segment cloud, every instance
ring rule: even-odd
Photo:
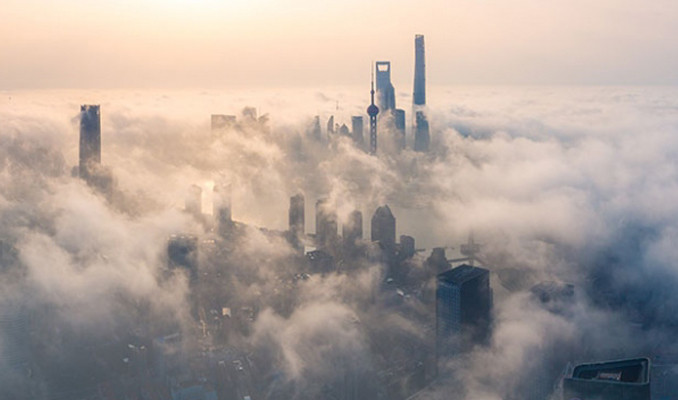
[[[323,125],[332,113],[340,124],[365,107],[338,110],[325,104],[335,97],[348,104],[364,104],[363,91],[280,91],[276,93],[158,92],[16,92],[0,113],[0,228],[2,271],[3,304],[14,302],[55,310],[54,318],[85,333],[134,326],[146,310],[163,323],[190,329],[189,281],[182,275],[165,276],[167,238],[174,233],[194,233],[210,239],[210,226],[181,211],[188,187],[196,183],[207,191],[216,183],[231,183],[234,220],[249,224],[237,242],[227,244],[211,263],[229,274],[222,291],[236,309],[255,303],[258,313],[251,336],[240,337],[283,369],[282,387],[295,393],[320,389],[316,384],[338,380],[333,363],[343,359],[343,373],[354,367],[370,376],[378,362],[372,337],[379,329],[395,331],[398,339],[430,335],[416,316],[427,309],[419,300],[381,298],[381,267],[366,262],[358,272],[315,275],[300,280],[301,262],[276,230],[286,230],[289,195],[305,193],[307,232],[313,232],[315,200],[326,197],[337,206],[340,222],[358,208],[367,222],[378,205],[388,203],[395,212],[398,233],[413,235],[420,247],[458,246],[473,229],[492,276],[495,293],[495,322],[491,344],[444,363],[449,380],[444,377],[428,391],[433,399],[461,381],[466,398],[520,398],[537,372],[587,357],[612,358],[656,352],[675,332],[675,243],[678,218],[678,135],[678,100],[670,90],[659,88],[559,88],[495,89],[431,88],[430,112],[435,150],[427,155],[383,149],[373,158],[344,138],[313,140],[307,136],[308,123],[317,112]],[[69,175],[77,160],[77,127],[73,120],[82,98],[102,103],[103,161],[116,179],[115,196],[103,196]],[[572,281],[578,292],[567,314],[558,315],[539,307],[526,292],[530,284],[545,280]],[[238,114],[239,127],[219,133],[209,131],[210,113]],[[270,122],[261,124],[238,113],[247,104],[260,104],[259,114],[269,113]],[[501,271],[512,270],[526,277],[524,287],[504,289]]]

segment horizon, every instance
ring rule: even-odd
[[[367,80],[371,61],[391,60],[394,82],[413,82],[413,35],[422,33],[426,39],[429,84],[494,85],[678,85],[678,51],[670,39],[678,35],[678,29],[672,21],[678,6],[669,0],[646,3],[639,0],[599,1],[593,5],[580,0],[549,6],[535,0],[496,0],[470,4],[465,1],[424,0],[414,8],[406,3],[380,0],[364,4],[354,0],[335,4],[300,0],[244,2],[240,0],[160,1],[92,3],[7,0],[0,7],[0,14],[12,17],[0,29],[0,35],[14,39],[0,42],[0,53],[5,61],[0,67],[0,88],[165,87],[231,87],[236,86],[356,84]]]

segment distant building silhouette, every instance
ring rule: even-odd
[[[178,268],[186,270],[192,283],[198,280],[198,239],[196,236],[188,235],[173,235],[168,239],[167,255],[168,253],[169,268],[174,269]]]
[[[340,125],[337,131],[338,134],[342,136],[349,137],[351,136],[350,130],[346,124],[341,124],[343,125]]]
[[[315,115],[313,123],[310,129],[310,136],[319,141],[322,139],[322,132],[321,130],[320,117]]]
[[[578,365],[574,368],[571,376],[564,378],[563,383],[563,399],[627,400],[650,400],[650,360],[646,358],[640,358],[589,364]]]
[[[380,61],[376,63],[376,88],[378,96],[378,106],[382,112],[395,109],[395,91],[391,81],[391,63],[388,61]]]
[[[84,179],[89,181],[94,171],[101,164],[101,134],[100,105],[81,105],[80,122],[79,168],[79,176]]]
[[[338,233],[338,227],[336,210],[332,204],[331,206],[329,199],[321,199],[316,202],[316,243],[318,247],[322,248],[330,245],[336,241]]]
[[[223,236],[229,234],[233,225],[231,199],[231,186],[226,184],[216,184],[213,189],[213,216],[215,219],[218,233]]]
[[[417,34],[419,35],[415,35],[415,69],[414,80],[413,103],[416,106],[422,106],[426,104],[426,89],[425,66],[425,50],[424,35]]]
[[[214,131],[231,128],[231,127],[235,126],[236,122],[236,115],[212,114],[211,117],[211,130]]]
[[[363,131],[364,125],[362,116],[352,116],[351,120],[352,130],[352,137],[355,143],[358,147],[362,147],[364,143],[364,138]]]
[[[305,235],[305,200],[303,195],[300,193],[290,198],[289,217],[289,230],[293,247],[303,251],[303,245],[302,241]]]
[[[370,119],[370,140],[369,153],[373,155],[376,154],[377,148],[377,116],[379,113],[379,107],[375,105],[374,77],[372,77],[371,86],[371,103],[367,109],[367,113]]]
[[[383,206],[378,207],[373,216],[371,222],[371,241],[378,241],[383,245],[387,247],[391,247],[395,245],[396,229],[396,220],[387,204]]]
[[[335,130],[334,117],[333,115],[329,117],[327,124],[327,130],[328,140],[335,132]]]
[[[451,265],[448,261],[446,255],[445,248],[441,247],[437,247],[432,249],[430,256],[426,259],[425,265],[431,274],[437,275],[450,269]]]
[[[423,111],[416,111],[415,139],[414,147],[415,151],[422,152],[428,152],[430,144],[430,140],[429,125],[427,118]]]
[[[462,265],[437,275],[436,301],[436,334],[438,355],[443,355],[457,353],[474,344],[484,343],[489,338],[490,318],[492,303],[492,292],[490,286],[489,270],[468,265]]]
[[[343,224],[342,229],[342,234],[345,244],[350,246],[355,245],[357,241],[361,240],[363,237],[363,218],[362,213],[358,210],[354,210],[348,217],[347,221]]]
[[[396,148],[400,149],[404,149],[406,146],[406,120],[405,111],[401,109],[394,109],[393,112],[395,128],[397,133],[396,140]]]
[[[402,235],[400,237],[400,252],[401,258],[405,259],[410,258],[414,256],[416,251],[415,246],[415,240],[412,236]]]

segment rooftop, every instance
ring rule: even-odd
[[[478,277],[484,274],[489,274],[489,270],[483,268],[471,266],[467,264],[462,265],[457,267],[439,274],[437,278],[440,281],[456,284],[461,284]]]

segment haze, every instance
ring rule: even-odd
[[[365,84],[371,60],[386,59],[393,61],[393,81],[401,90],[412,82],[412,48],[409,44],[414,33],[426,34],[430,84],[678,84],[678,48],[673,44],[678,31],[675,21],[678,5],[675,1],[607,0],[592,2],[581,0],[547,2],[536,0],[455,0],[392,1],[230,0],[166,1],[152,0],[103,2],[30,0],[4,0],[0,5],[3,22],[0,27],[0,88],[224,87],[243,86],[311,86],[331,84]]]

